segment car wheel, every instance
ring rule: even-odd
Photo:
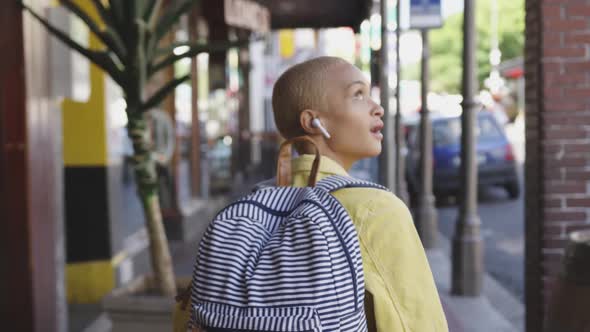
[[[511,200],[512,199],[517,199],[520,195],[520,186],[518,182],[517,181],[513,181],[505,185],[505,188]]]

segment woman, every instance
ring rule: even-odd
[[[370,188],[349,188],[336,191],[334,195],[349,213],[358,233],[365,277],[366,297],[366,310],[371,330],[382,332],[413,331],[420,332],[447,332],[448,327],[429,265],[409,212],[403,202],[389,192]],[[332,175],[348,175],[348,171],[356,161],[379,155],[381,151],[383,109],[369,97],[370,86],[360,70],[342,59],[331,57],[320,57],[299,64],[289,69],[277,80],[273,92],[272,102],[276,125],[282,135],[287,139],[303,136],[309,137],[317,146],[322,157],[317,180]],[[307,184],[313,161],[313,146],[301,145],[296,146],[300,156],[292,162],[292,185],[301,187]]]

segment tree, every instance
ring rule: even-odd
[[[178,19],[200,1],[193,0],[92,0],[93,13],[83,10],[79,3],[86,0],[60,0],[61,4],[84,23],[88,28],[104,45],[104,49],[96,50],[83,47],[20,1],[23,9],[27,11],[54,36],[107,73],[122,90],[125,98],[128,121],[127,128],[134,150],[133,161],[137,192],[143,207],[150,244],[150,254],[157,287],[164,296],[174,296],[176,291],[174,274],[167,240],[163,225],[158,192],[156,163],[152,149],[151,136],[145,115],[147,111],[160,104],[169,93],[188,79],[189,75],[173,78],[150,96],[145,96],[145,85],[155,74],[182,59],[195,56],[199,53],[225,50],[242,45],[248,41],[222,42],[214,44],[185,42],[162,45],[164,37],[172,32]],[[173,51],[183,49],[181,53]]]
[[[463,13],[458,13],[447,18],[442,28],[431,30],[430,35],[430,46],[431,50],[430,67],[431,90],[438,92],[459,93],[461,86],[463,37],[462,33]],[[524,0],[497,0],[499,13],[498,18],[498,36],[500,49],[502,53],[502,60],[509,60],[523,55],[524,41],[524,29],[525,25],[524,18]],[[480,86],[483,86],[484,79],[488,77],[492,67],[489,62],[489,54],[491,47],[490,39],[491,35],[490,26],[490,0],[476,0],[477,49],[478,75]],[[403,75],[408,79],[419,79],[419,64],[413,64],[408,66],[409,75]]]

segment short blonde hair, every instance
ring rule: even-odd
[[[340,58],[334,57],[324,56],[305,61],[290,68],[281,75],[275,84],[273,89],[272,102],[273,111],[276,125],[279,131],[284,138],[288,139],[306,134],[301,126],[299,118],[303,110],[310,109],[318,111],[322,111],[326,108],[325,104],[326,88],[325,83],[328,77],[328,68],[337,64],[348,64],[348,62]]]

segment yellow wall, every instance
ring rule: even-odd
[[[64,166],[105,166],[108,160],[107,149],[107,136],[105,98],[105,74],[99,67],[90,64],[90,98],[86,101],[75,101],[71,99],[65,99],[62,104],[63,114],[63,132]],[[80,0],[75,2],[94,19],[98,19],[98,15],[95,11],[90,1]],[[96,36],[89,32],[88,46],[92,49],[100,49],[102,45]]]

